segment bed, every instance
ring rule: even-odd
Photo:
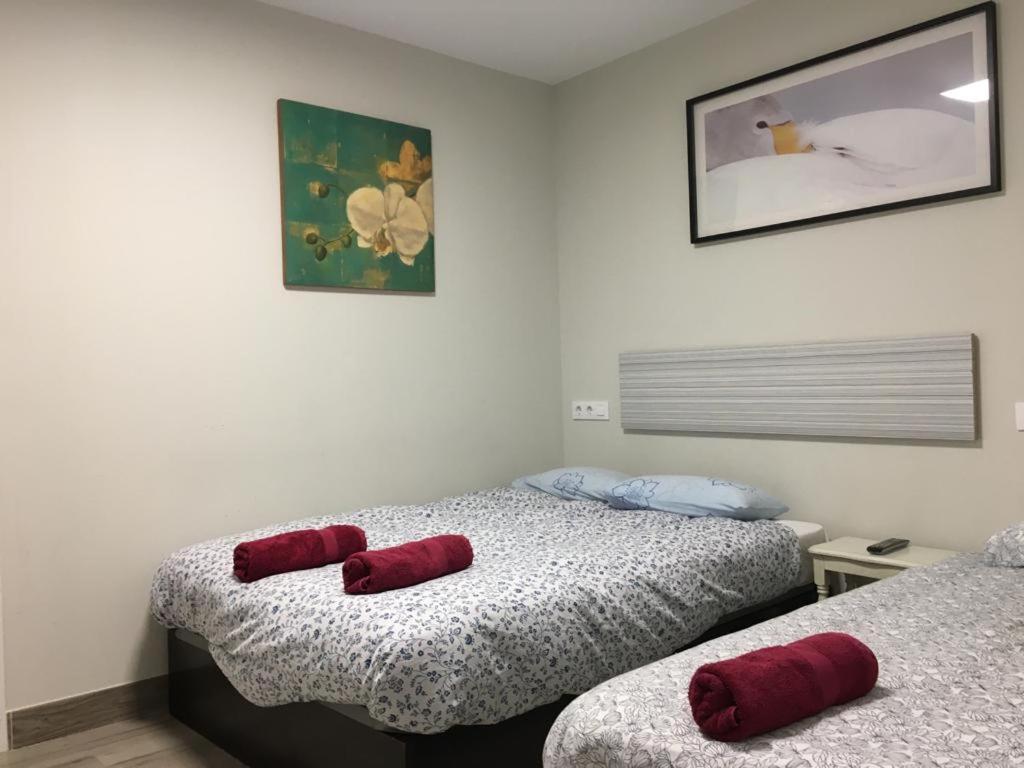
[[[307,519],[198,544],[174,553],[157,569],[150,600],[155,618],[170,630],[179,657],[193,653],[183,643],[209,654],[217,668],[248,703],[263,708],[317,701],[379,730],[424,735],[456,728],[504,722],[680,649],[727,619],[734,619],[803,589],[810,581],[806,547],[825,538],[819,525],[686,517],[660,512],[615,510],[600,502],[562,500],[537,491],[499,488],[417,506],[371,508],[345,515]],[[343,522],[363,526],[373,549],[439,533],[462,532],[475,544],[476,560],[469,570],[407,589],[370,596],[343,594],[339,565],[277,576],[243,586],[231,574],[231,553],[237,542],[280,532]]]
[[[655,766],[666,768],[764,768],[793,765],[808,768],[915,765],[1010,767],[1024,765],[1024,615],[1024,570],[987,566],[980,555],[961,555],[933,566],[918,568],[713,641],[614,678],[575,699],[559,716],[545,742],[544,768],[625,768]],[[691,674],[700,664],[829,630],[845,631],[867,642],[879,658],[880,674],[876,688],[863,698],[775,732],[733,745],[707,740],[697,730],[686,702]]]

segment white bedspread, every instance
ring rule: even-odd
[[[498,722],[671,653],[708,629],[724,614],[781,595],[795,581],[799,560],[797,535],[777,523],[687,518],[662,512],[614,510],[601,502],[566,502],[541,493],[504,488],[451,498],[422,506],[373,508],[343,515],[304,520],[198,544],[174,553],[157,570],[152,589],[152,612],[164,626],[186,628],[207,638],[214,660],[245,698],[262,706],[309,700],[365,705],[373,718],[402,730],[429,734],[455,725]],[[464,533],[475,545],[475,563],[468,570],[410,588],[374,595],[345,595],[339,565],[271,577],[246,586],[232,576],[232,552],[236,543],[276,532],[350,522],[364,527],[372,549],[441,533]]]
[[[550,768],[847,768],[927,765],[932,768],[1010,768],[1024,765],[1024,569],[989,567],[976,555],[963,555],[928,568],[919,568],[696,647],[608,681],[573,701],[554,724],[546,742],[544,766]],[[782,644],[822,631],[845,631],[863,640],[878,656],[880,671],[877,687],[866,697],[779,730],[733,745],[703,738],[693,721],[686,697],[694,669],[706,662],[732,657],[764,646]]]

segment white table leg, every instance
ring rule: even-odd
[[[829,597],[829,592],[827,572],[821,562],[815,560],[813,564],[814,580],[817,588],[818,598],[818,603],[825,600]]]

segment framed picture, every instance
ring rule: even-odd
[[[431,293],[435,287],[434,221],[431,131],[367,116],[281,99],[278,103],[284,284],[288,286],[326,287]]]
[[[688,147],[691,243],[702,243],[857,215],[993,192],[1001,189],[997,74],[995,4],[988,2],[688,100],[686,104]]]

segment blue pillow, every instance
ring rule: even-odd
[[[740,520],[772,519],[788,511],[789,507],[756,488],[725,480],[696,476],[668,475],[654,475],[631,478],[613,486],[604,499],[613,507],[620,509],[650,509],[692,516],[708,516],[727,517]]]
[[[555,469],[535,475],[518,478],[512,482],[512,487],[522,489],[528,488],[545,492],[567,500],[579,500],[584,499],[604,501],[612,487],[629,478],[627,474],[612,470],[593,467],[567,467]]]

